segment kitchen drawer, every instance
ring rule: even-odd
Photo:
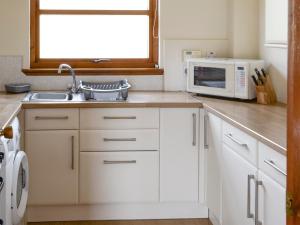
[[[258,144],[256,139],[252,137],[235,127],[225,122],[223,122],[223,142],[228,145],[231,149],[235,151],[241,156],[254,165],[257,166],[257,144]]]
[[[149,129],[147,130],[98,130],[96,131],[84,130],[80,132],[80,139],[81,151],[126,151],[151,150],[159,150],[159,129]]]
[[[96,129],[100,130],[115,129],[119,130],[124,129],[144,129],[159,128],[159,109],[155,108],[147,109],[136,108],[124,109],[117,108],[119,109],[80,109],[80,128],[87,130],[96,130]]]
[[[259,169],[266,174],[282,185],[284,187],[286,187],[287,160],[285,156],[279,153],[267,146],[261,143],[259,143]]]
[[[79,109],[29,109],[25,111],[25,129],[28,130],[58,130],[79,129]]]
[[[80,204],[114,203],[155,202],[159,201],[159,152],[88,152],[80,153]]]

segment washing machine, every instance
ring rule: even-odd
[[[5,211],[6,216],[5,218],[6,222],[5,225],[15,225],[19,224],[23,217],[26,209],[28,194],[29,180],[29,176],[28,161],[25,152],[20,149],[20,126],[17,118],[10,124],[13,128],[13,139],[9,140],[2,137],[2,142],[7,145],[6,164],[5,172],[6,176],[6,213]]]
[[[2,225],[6,224],[6,153],[8,152],[7,147],[7,145],[3,144],[0,139],[0,225]]]

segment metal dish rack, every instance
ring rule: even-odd
[[[128,96],[128,91],[131,87],[127,80],[124,79],[124,80],[108,82],[88,82],[80,81],[79,89],[80,87],[80,89],[84,94],[86,100],[105,101],[123,101],[127,100]]]

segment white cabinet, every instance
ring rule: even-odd
[[[159,108],[135,108],[121,109],[113,108],[111,109],[80,109],[80,174],[79,178],[80,182],[79,194],[80,204],[146,203],[159,203],[159,197]]]
[[[258,187],[258,198],[259,202],[258,209],[258,213],[257,217],[259,222],[262,222],[262,225],[286,225],[286,211],[285,207],[286,197],[286,172],[287,166],[286,157],[263,144],[259,142],[259,171],[258,180],[260,184]]]
[[[256,224],[267,225],[286,225],[285,221],[286,215],[285,211],[286,181],[286,157],[265,145],[259,142],[242,131],[224,122],[223,123],[223,158],[222,173],[223,177],[222,182],[222,225],[252,225]]]
[[[80,131],[80,143],[81,151],[148,151],[159,150],[159,129],[140,129],[138,130],[84,130]]]
[[[222,219],[221,212],[221,167],[223,159],[222,158],[222,120],[218,117],[210,113],[206,113],[205,118],[204,125],[205,131],[204,140],[207,150],[207,172],[208,170],[207,179],[207,192],[206,196],[207,200],[207,205],[210,211],[210,216],[212,220],[215,218],[220,225]]]
[[[283,44],[287,45],[288,41],[288,0],[265,0],[265,38],[266,44]]]
[[[223,145],[223,170],[224,174],[222,188],[222,199],[223,221],[223,225],[254,225],[254,199],[254,194],[255,178],[257,173],[257,169],[252,165],[240,156],[226,145]]]
[[[159,129],[159,109],[157,108],[107,108],[103,109],[80,109],[80,129],[89,130],[118,130],[141,129]]]
[[[80,157],[80,203],[84,204],[115,203],[133,203],[137,202],[141,203],[152,202],[159,202],[159,152],[81,152]]]
[[[263,225],[286,225],[286,209],[285,205],[286,199],[286,189],[268,176],[261,172],[259,172],[258,180],[262,183],[258,188],[259,192],[258,196],[259,202],[259,208],[257,217],[259,222]]]
[[[29,205],[49,205],[74,204],[78,203],[78,161],[79,153],[78,138],[79,136],[78,131],[66,130],[61,130],[57,131],[26,131],[25,138],[26,139],[25,146],[29,161],[30,173],[30,182]]]
[[[64,130],[79,129],[79,109],[68,109],[65,108],[61,109],[27,109],[25,112],[25,130]]]
[[[199,167],[198,163],[199,159],[199,108],[191,109],[174,108],[172,109],[161,109],[160,112],[160,198],[162,202],[197,202],[199,197],[198,190]]]

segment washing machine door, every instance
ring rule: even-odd
[[[18,151],[15,157],[13,170],[12,191],[12,223],[15,225],[19,223],[22,219],[24,215],[26,208],[28,196],[29,179],[29,175],[28,160],[25,152],[23,151]]]

